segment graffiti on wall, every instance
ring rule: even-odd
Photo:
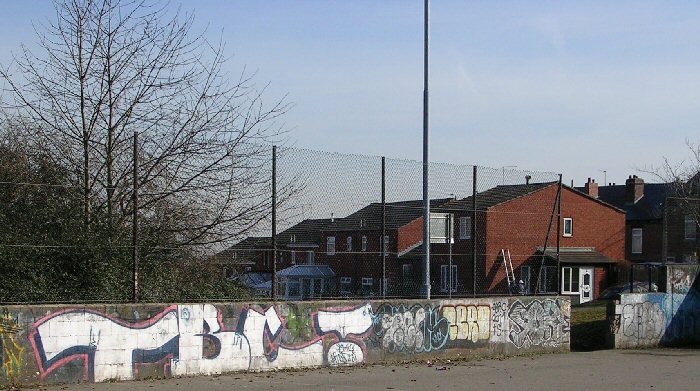
[[[546,299],[542,300],[532,300],[526,304],[516,299],[509,308],[508,315],[510,321],[509,340],[518,348],[525,348],[533,346],[552,347],[559,347],[569,332],[569,302],[563,300]]]
[[[442,307],[443,316],[447,319],[449,326],[449,340],[467,340],[475,343],[479,341],[487,341],[490,339],[491,307],[488,305],[450,305]]]
[[[0,364],[2,368],[2,372],[5,378],[11,378],[18,375],[23,363],[25,348],[20,342],[18,333],[21,331],[16,318],[10,313],[4,312],[0,318]]]
[[[676,293],[685,294],[690,293],[698,273],[698,269],[686,267],[670,267],[670,278],[671,292]]]
[[[449,337],[449,324],[447,319],[439,314],[439,308],[428,305],[415,304],[409,307],[402,305],[396,306],[389,304],[383,304],[375,314],[375,334],[381,338],[381,345],[383,349],[391,353],[398,352],[418,353],[429,352],[441,349],[446,343]]]
[[[492,306],[492,314],[493,336],[498,340],[504,339],[508,332],[506,328],[506,319],[508,308],[508,303],[505,301],[496,301]]]
[[[42,379],[73,361],[82,360],[84,380],[101,381],[112,379],[132,379],[138,376],[138,369],[144,365],[161,365],[164,375],[177,375],[208,374],[251,369],[259,370],[276,368],[330,365],[347,365],[365,361],[366,349],[362,339],[372,330],[373,320],[370,304],[349,308],[330,308],[317,311],[312,316],[314,338],[299,344],[284,344],[280,337],[285,327],[285,320],[274,306],[263,309],[255,307],[243,307],[236,326],[231,329],[225,327],[221,310],[210,304],[172,306],[146,321],[130,323],[94,311],[69,309],[52,314],[36,322],[30,339]]]
[[[638,340],[646,340],[654,342],[659,340],[665,328],[665,316],[659,304],[660,303],[646,301],[638,303],[625,304],[622,309],[621,320],[621,329],[623,334],[627,337],[632,337]]]

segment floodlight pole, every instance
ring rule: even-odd
[[[429,0],[424,0],[424,81],[423,104],[423,204],[424,208],[423,219],[423,234],[424,260],[424,293],[425,299],[430,299],[431,288],[430,283],[430,217],[429,186],[428,182],[429,174],[429,95],[428,91],[429,59]]]

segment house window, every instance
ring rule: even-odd
[[[452,215],[445,213],[431,213],[430,218],[430,243],[447,243],[448,241],[453,242],[453,238]]]
[[[266,269],[268,269],[270,265],[270,261],[271,255],[270,253],[266,251],[263,255],[263,267]]]
[[[563,230],[563,236],[566,237],[571,237],[573,234],[573,219],[571,218],[564,218],[563,221],[564,225]]]
[[[686,216],[685,217],[685,231],[685,239],[694,240],[696,237],[697,232],[696,227],[697,229],[697,223],[694,217],[690,215]]]
[[[334,236],[331,236],[327,237],[327,255],[335,255],[335,238]]]
[[[460,217],[459,224],[460,222],[460,239],[471,239],[472,223],[472,218],[470,217]]]
[[[539,293],[556,293],[557,289],[556,285],[557,281],[557,266],[543,266],[541,269],[539,283]]]
[[[380,241],[383,245],[383,250],[384,254],[388,254],[389,250],[389,236],[387,235],[385,235],[382,241],[381,237],[380,236]]]
[[[520,278],[523,282],[524,288],[523,294],[529,294],[530,292],[530,285],[531,267],[527,265],[522,265],[524,266],[521,266],[520,274]]]
[[[642,252],[643,229],[641,228],[633,228],[632,231],[632,239],[631,250],[632,254],[641,254]]]
[[[307,264],[309,265],[313,265],[314,263],[314,253],[312,250],[308,250],[307,253]]]
[[[362,236],[361,241],[361,251],[367,251],[367,238],[366,236]]]
[[[296,236],[297,235],[293,234],[291,235],[290,236],[290,243],[295,243],[296,241]]]
[[[346,248],[347,252],[352,252],[352,237],[350,236],[348,236],[346,240]]]
[[[340,280],[340,289],[341,293],[350,293],[351,289],[352,279],[351,277],[341,277]]]
[[[362,283],[363,287],[369,287],[373,286],[373,278],[365,277],[362,278]]]
[[[441,292],[448,292],[451,285],[451,291],[456,293],[457,289],[457,265],[452,265],[452,281],[450,285],[450,277],[449,273],[450,269],[449,265],[441,265]]]
[[[402,267],[402,276],[404,280],[412,279],[413,275],[413,264],[403,264]]]
[[[579,267],[562,267],[562,294],[580,294],[579,285]]]
[[[296,251],[292,250],[291,253],[291,264],[296,264]]]

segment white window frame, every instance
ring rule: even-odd
[[[291,250],[291,254],[290,256],[291,262],[292,264],[296,264],[296,252],[295,250]]]
[[[463,216],[459,218],[460,230],[459,235],[459,239],[463,240],[470,239],[471,239],[472,229],[472,217],[470,216]]]
[[[335,236],[331,236],[327,237],[327,255],[331,256],[335,255],[336,250],[335,245]]]
[[[562,280],[561,285],[561,293],[563,294],[576,295],[580,294],[581,289],[580,284],[580,267],[566,267],[562,267],[562,271],[561,276]],[[574,269],[576,272],[576,276],[575,281],[579,290],[575,291],[571,289],[574,283]],[[568,270],[568,280],[569,290],[566,289],[567,275]]]
[[[692,215],[686,215],[684,221],[684,238],[687,240],[692,240],[696,239],[697,233],[697,222]]]
[[[565,237],[572,237],[573,235],[573,218],[569,217],[565,218],[563,218],[563,223],[562,227],[563,229],[562,236]],[[568,232],[567,230],[567,221],[570,223]]]
[[[373,278],[371,277],[362,277],[362,286],[373,286]]]
[[[309,265],[313,265],[314,263],[314,251],[312,250],[307,250],[307,264]]]
[[[367,245],[368,243],[367,236],[363,235],[361,239],[361,251],[363,252],[367,251]]]
[[[441,265],[441,292],[449,292],[449,269],[450,265]],[[457,291],[457,265],[452,265],[452,291],[453,293]]]
[[[390,238],[389,240],[389,235],[385,235],[383,239],[382,238],[380,235],[380,243],[382,244],[382,248],[383,254],[389,254],[389,244]]]
[[[352,252],[352,236],[348,236],[346,240],[346,251],[348,252]]]
[[[430,225],[441,223],[445,225],[445,232],[447,236],[437,236],[431,227],[430,234],[430,243],[454,243],[454,238],[453,215],[449,213],[430,213]]]
[[[631,252],[633,254],[643,254],[643,228],[632,228]]]

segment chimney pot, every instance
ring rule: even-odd
[[[593,179],[589,177],[585,185],[585,193],[594,198],[598,198],[599,194],[598,188],[598,184]]]
[[[628,203],[635,203],[644,196],[644,179],[640,178],[635,175],[633,177],[631,174],[625,183],[625,201]]]

